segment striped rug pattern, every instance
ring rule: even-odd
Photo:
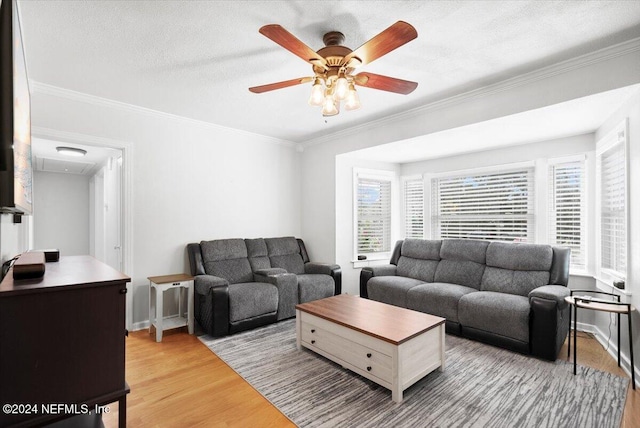
[[[301,427],[584,427],[619,427],[625,402],[628,379],[581,366],[576,377],[572,372],[572,364],[560,361],[547,362],[451,335],[446,336],[446,368],[444,372],[435,371],[405,391],[403,403],[393,403],[390,391],[308,350],[297,351],[295,345],[295,320],[289,320],[219,339],[201,335],[200,340],[296,424]]]

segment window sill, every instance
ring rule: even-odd
[[[590,278],[595,278],[593,274],[583,270],[576,270],[574,271],[570,271],[569,274],[571,276],[583,277]]]
[[[610,293],[619,294],[626,296],[632,296],[632,292],[627,289],[619,289],[610,284],[610,280],[605,279],[594,276],[596,283],[596,287],[598,290]]]
[[[378,265],[387,264],[389,263],[390,255],[388,254],[378,254],[374,255],[367,256],[367,260],[352,260],[353,268],[359,268]]]

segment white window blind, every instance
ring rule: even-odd
[[[358,176],[357,183],[357,254],[366,254],[386,252],[391,251],[391,179],[380,179]]]
[[[533,168],[521,168],[516,170],[506,170],[493,173],[473,174],[436,178],[432,179],[432,229],[436,238],[461,238],[533,242],[534,198],[534,177]]]
[[[622,278],[626,278],[627,236],[626,214],[627,204],[626,198],[627,190],[625,148],[625,143],[619,143],[598,155],[598,167],[600,186],[600,205],[599,209],[600,217],[600,268]]]
[[[550,165],[549,170],[549,195],[550,199],[549,206],[549,234],[550,244],[571,248],[571,268],[586,270],[585,225],[585,202],[584,197],[585,163],[583,159],[569,162],[563,162]]]
[[[405,238],[424,238],[424,183],[421,177],[416,179],[408,179],[404,181],[403,190],[404,206]]]

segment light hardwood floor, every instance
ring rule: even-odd
[[[161,343],[157,343],[146,330],[131,333],[126,344],[126,377],[131,389],[128,399],[127,416],[128,427],[295,427],[290,421],[237,374],[205,347],[196,337],[179,330],[166,332]],[[584,365],[626,376],[600,344],[588,334],[578,333],[578,363]],[[633,391],[629,386],[622,428],[640,427],[640,389]],[[117,402],[110,405],[110,413],[103,418],[106,428],[117,427]],[[560,353],[560,358],[566,359],[566,343]]]

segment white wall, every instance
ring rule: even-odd
[[[638,311],[640,307],[640,225],[637,221],[640,217],[640,169],[640,91],[629,100],[604,123],[597,131],[595,135],[597,141],[603,138],[620,123],[628,118],[628,128],[629,150],[628,154],[629,170],[629,217],[628,226],[629,230],[628,253],[628,268],[626,282],[626,291],[632,295],[625,297],[637,309],[632,315],[634,337],[633,344],[636,356],[640,354],[640,317]],[[596,315],[595,326],[601,338],[606,340],[609,335],[610,317],[603,313]],[[624,316],[621,321],[621,351],[628,367],[629,345],[627,320]],[[637,383],[640,384],[640,358],[635,357],[635,366]],[[615,348],[618,344],[616,326],[612,330],[611,338],[612,342],[611,346]],[[609,292],[612,289],[604,287]]]
[[[0,214],[0,263],[2,263],[29,249],[30,248],[29,239],[29,223],[31,220],[31,216],[22,217],[22,223],[17,224],[13,223],[13,215],[9,214]]]
[[[58,248],[61,255],[84,255],[89,253],[89,176],[82,175],[34,171],[34,248],[39,249]]]
[[[261,136],[173,117],[154,114],[146,111],[73,94],[48,94],[35,91],[32,98],[32,122],[35,134],[46,130],[63,135],[86,136],[86,140],[98,140],[103,138],[131,143],[133,150],[132,182],[133,252],[131,266],[125,267],[125,272],[132,277],[134,293],[133,322],[138,323],[148,320],[148,276],[188,272],[185,244],[208,239],[241,237],[301,236],[300,217],[300,176],[299,155],[291,145]]]

